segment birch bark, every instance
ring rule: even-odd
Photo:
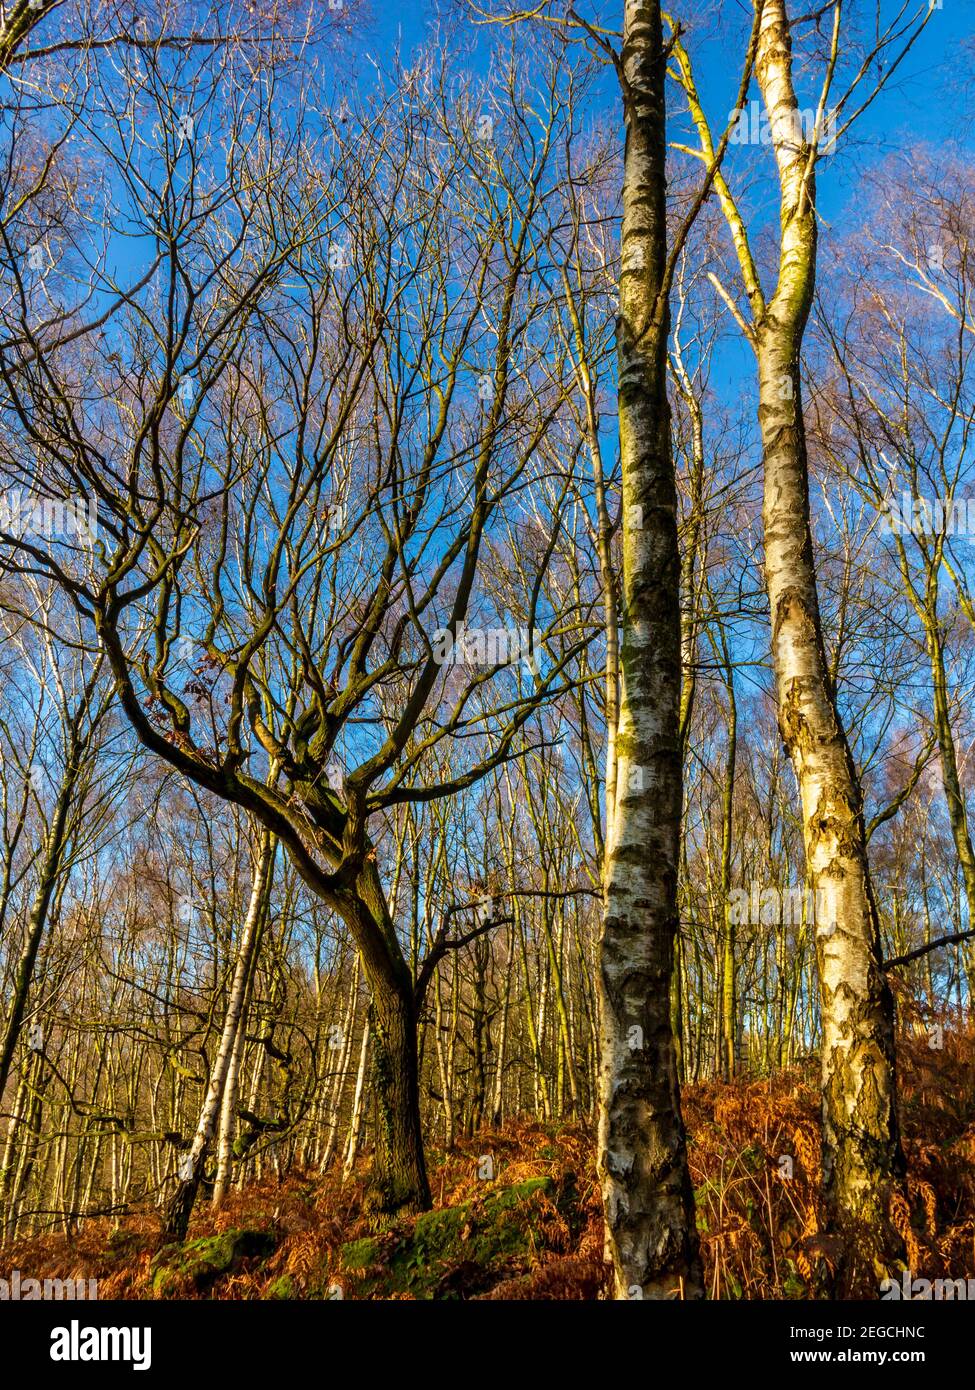
[[[755,71],[770,123],[780,186],[781,240],[778,287],[753,328],[759,380],[759,419],[763,444],[765,562],[780,731],[794,767],[800,791],[808,879],[828,908],[826,918],[815,923],[823,1025],[822,1067],[824,1185],[836,1223],[857,1231],[858,1268],[883,1267],[890,1242],[885,1211],[891,1184],[903,1170],[896,1113],[893,1002],[882,968],[878,917],[868,870],[861,790],[826,662],[810,524],[808,472],[799,365],[801,343],[814,291],[816,264],[815,152],[799,128],[786,0],[764,0]]]
[[[681,678],[677,497],[671,448],[666,372],[669,314],[665,285],[667,250],[665,162],[664,54],[659,0],[625,0],[621,70],[625,132],[620,311],[618,324],[619,420],[624,512],[620,691],[615,822],[607,839],[608,866],[600,960],[600,1083],[599,1168],[616,1299],[700,1297],[702,1286],[671,1021],[671,981],[678,920],[677,889],[682,790],[679,721]]]

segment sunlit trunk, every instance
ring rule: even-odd
[[[681,691],[679,576],[676,487],[670,441],[666,370],[668,307],[663,287],[666,247],[664,60],[659,3],[625,0],[622,56],[626,134],[618,336],[619,418],[624,511],[620,705],[615,822],[610,833],[600,965],[601,1033],[599,1167],[616,1298],[700,1297],[701,1277],[671,1021],[671,986],[678,919],[677,886],[682,794],[682,775],[678,725]]]

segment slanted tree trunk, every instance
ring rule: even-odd
[[[808,474],[799,367],[801,343],[814,288],[817,237],[813,157],[804,138],[797,138],[797,105],[791,71],[791,42],[784,0],[764,0],[756,72],[771,125],[781,191],[781,254],[777,290],[754,327],[759,379],[759,418],[763,443],[765,562],[780,732],[795,769],[801,797],[808,880],[829,906],[826,919],[815,924],[823,1023],[822,1063],[824,1184],[835,1223],[858,1233],[854,1262],[861,1271],[879,1273],[892,1246],[886,1214],[891,1185],[904,1169],[896,1117],[893,1002],[881,965],[879,923],[868,870],[861,791],[827,667],[821,624],[810,526]]]
[[[69,815],[81,778],[83,763],[92,741],[94,730],[91,724],[92,704],[101,669],[100,659],[88,680],[82,696],[70,719],[67,730],[65,766],[44,846],[36,889],[30,912],[25,942],[16,968],[10,1009],[0,1044],[0,1100],[4,1093],[23,1024],[38,952],[47,924],[58,878],[62,871],[69,839]]]
[[[51,902],[64,857],[68,816],[75,790],[78,771],[77,761],[69,761],[59,791],[50,827],[46,838],[36,891],[32,902],[24,945],[16,968],[10,1010],[0,1045],[0,1098],[4,1093],[22,1028],[39,948],[48,920]]]
[[[14,0],[4,7],[0,22],[0,73],[5,73],[20,52],[28,46],[27,42],[32,31],[49,10],[54,9],[59,0]]]
[[[911,582],[903,540],[897,538],[898,553],[906,590],[917,611],[923,625],[932,678],[933,721],[940,757],[943,784],[951,831],[963,878],[969,924],[975,924],[975,860],[967,809],[956,753],[941,621],[938,611],[939,597],[939,577],[943,540],[939,539],[932,555],[925,551],[925,593],[922,601]]]
[[[723,913],[719,1063],[720,1073],[728,1081],[733,1079],[736,1067],[737,1010],[736,971],[736,922],[731,903],[731,879],[733,847],[734,784],[737,747],[737,708],[734,684],[734,672],[729,657],[725,635],[722,630],[721,645],[728,701],[727,747],[725,779],[722,800],[722,828],[721,873]]]
[[[503,973],[504,980],[497,1048],[495,1062],[491,1107],[489,1119],[492,1126],[498,1128],[502,1125],[504,1116],[505,1080],[505,1068],[510,1012],[512,977],[513,972],[511,968],[506,968]],[[509,952],[508,959],[509,967],[513,963]]]
[[[181,1160],[179,1183],[167,1207],[164,1225],[166,1237],[179,1241],[185,1238],[230,1070],[259,933],[274,854],[275,840],[268,831],[262,829],[248,909],[237,951],[237,957],[220,1042],[191,1147]]]
[[[365,1082],[366,1077],[370,1035],[370,1025],[368,1015],[364,1020],[348,1133],[343,1166],[343,1182],[350,1179],[354,1171],[358,1151],[363,1118]]]
[[[217,1132],[216,1153],[216,1166],[211,1204],[213,1210],[220,1210],[231,1182],[237,1096],[246,1022],[246,1007],[233,1043],[220,1109]]]
[[[701,1297],[702,1283],[671,1022],[671,985],[678,918],[677,895],[682,786],[679,723],[681,688],[679,573],[676,484],[671,453],[666,368],[669,315],[665,290],[666,244],[664,58],[659,0],[625,0],[622,56],[625,149],[618,351],[620,439],[624,512],[620,706],[615,823],[611,828],[600,961],[600,1105],[598,1162],[616,1298]]]
[[[330,1097],[330,1109],[326,1141],[319,1165],[319,1172],[323,1174],[327,1171],[336,1152],[342,1100],[352,1047],[361,963],[359,956],[355,954],[349,1000],[344,1020],[338,1062]]]

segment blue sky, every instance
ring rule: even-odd
[[[839,157],[822,167],[820,179],[820,208],[825,218],[848,214],[855,217],[858,174],[863,158],[874,160],[901,147],[904,142],[939,142],[961,136],[966,105],[969,122],[975,114],[972,90],[964,93],[959,60],[961,46],[975,37],[975,0],[944,0],[941,8],[935,10],[917,43],[873,106],[861,118]],[[714,124],[731,109],[736,95],[751,9],[740,0],[724,0],[724,5],[708,2],[673,8],[687,28],[686,41],[693,54],[699,87]],[[457,8],[431,0],[404,0],[392,5],[374,5],[372,18],[364,25],[354,46],[381,62],[400,46],[405,56],[431,34],[440,14]],[[586,19],[601,18],[608,25],[618,25],[622,5],[579,0],[576,11]],[[846,4],[847,13],[874,11],[864,3]],[[678,111],[679,93],[671,89],[672,111]],[[789,7],[795,12],[815,8],[794,3]],[[607,84],[607,103],[616,97],[611,83]],[[881,7],[888,17],[896,8],[888,2]],[[720,25],[715,22],[715,11],[723,9]]]

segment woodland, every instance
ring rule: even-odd
[[[971,1281],[975,1248],[975,563],[975,28],[965,0],[577,0],[418,0],[387,9],[352,0],[0,0],[0,1272],[96,1281],[104,1299],[812,1300],[895,1297],[914,1280]]]

